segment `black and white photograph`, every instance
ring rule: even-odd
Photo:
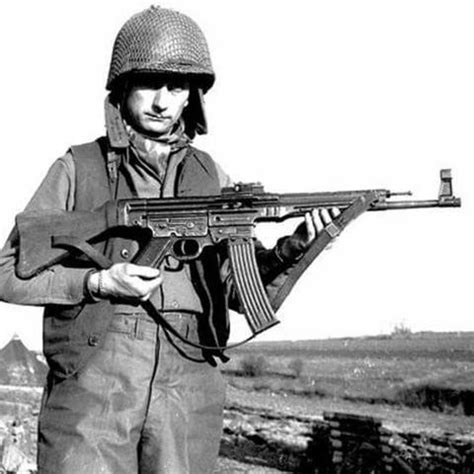
[[[70,2],[25,0],[1,5],[0,26],[3,155],[0,185],[0,474],[189,474],[276,473],[353,474],[474,473],[474,301],[471,291],[474,262],[474,4],[467,0],[347,0],[325,1],[114,0]]]

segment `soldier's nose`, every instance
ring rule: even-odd
[[[158,110],[161,111],[167,108],[168,106],[168,100],[170,92],[166,86],[162,87],[156,91],[153,102],[153,107]]]

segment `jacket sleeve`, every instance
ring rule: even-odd
[[[58,304],[70,305],[78,303],[84,299],[84,281],[89,269],[66,268],[60,265],[55,265],[34,277],[27,279],[20,279],[15,272],[15,266],[18,253],[18,233],[15,226],[10,234],[3,248],[0,252],[0,300],[5,302],[23,305],[35,305]],[[54,162],[35,194],[27,205],[25,210],[31,211],[49,209],[73,210],[74,206],[75,178],[74,165],[71,154],[67,154]]]

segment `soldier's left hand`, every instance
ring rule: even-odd
[[[277,245],[277,253],[283,259],[291,263],[300,259],[312,243],[319,235],[325,227],[331,223],[340,213],[340,209],[336,208],[319,208],[305,214],[304,221],[296,229],[291,236],[280,239]]]
[[[328,209],[327,208],[313,209],[311,213],[305,213],[305,226],[306,224],[305,232],[301,232],[298,227],[293,235],[298,234],[302,240],[302,245],[306,246],[306,248],[315,240],[325,227],[331,223],[340,213],[340,210],[336,207]]]

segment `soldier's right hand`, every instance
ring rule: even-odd
[[[90,274],[87,286],[90,293],[94,298],[121,298],[133,301],[147,301],[163,282],[162,272],[159,269],[127,263],[118,263],[113,265],[108,270],[102,270]]]

